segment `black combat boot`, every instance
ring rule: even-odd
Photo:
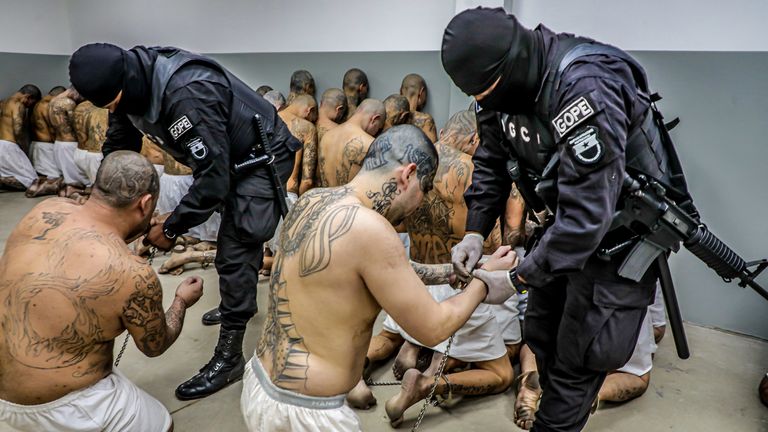
[[[208,396],[241,379],[244,372],[245,361],[242,352],[242,341],[246,330],[226,330],[222,328],[220,332],[219,339],[212,359],[195,376],[178,386],[175,392],[176,397],[181,400],[190,400]]]
[[[217,307],[205,313],[202,317],[202,321],[203,325],[217,325],[221,323],[221,315],[220,311],[218,307]]]

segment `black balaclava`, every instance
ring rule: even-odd
[[[143,47],[136,47],[133,49],[126,51],[123,57],[124,61],[124,79],[122,89],[123,93],[120,101],[116,108],[115,112],[123,114],[142,115],[146,112],[149,106],[151,98],[151,80],[154,61],[148,64],[149,69],[145,69],[145,62],[140,61],[140,55],[152,57],[156,57],[155,53],[150,51]]]
[[[446,28],[443,38],[441,57],[444,68],[456,85],[465,93],[472,96],[485,92],[500,76],[501,79],[495,89],[479,103],[482,108],[513,114],[533,113],[536,97],[541,79],[544,54],[543,42],[540,35],[522,26],[515,17],[506,13],[503,8],[480,8],[464,11],[453,18]]]
[[[113,101],[122,89],[123,85],[124,70],[123,63],[124,50],[114,45],[101,43],[95,43],[82,46],[72,54],[69,64],[70,81],[78,93],[98,107],[103,107]]]

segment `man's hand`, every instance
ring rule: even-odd
[[[486,262],[482,264],[481,269],[488,271],[505,270],[509,270],[516,267],[519,262],[519,258],[511,246],[501,246],[496,250]]]
[[[166,251],[170,250],[175,244],[175,239],[170,239],[165,235],[164,230],[163,223],[158,223],[160,224],[155,224],[150,227],[149,231],[143,241],[144,245],[151,245],[157,247],[159,250]]]
[[[460,280],[466,282],[470,277],[471,272],[474,268],[482,256],[483,242],[483,237],[478,233],[467,233],[461,242],[452,248],[451,253],[451,258],[454,270]]]
[[[180,298],[184,303],[187,309],[192,306],[200,299],[203,294],[203,279],[198,276],[190,276],[180,283],[176,290],[175,296]]]
[[[168,212],[163,214],[158,214],[156,213],[152,218],[150,224],[154,225],[158,224],[163,225],[168,218],[172,215],[172,212]]]

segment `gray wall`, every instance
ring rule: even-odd
[[[0,53],[0,98],[5,98],[12,94],[25,84],[29,83],[37,85],[44,94],[57,85],[68,86],[68,75],[67,68],[68,56],[58,55],[22,54],[12,53]]]
[[[640,52],[634,54],[647,69],[651,85],[663,96],[660,107],[668,119],[680,116],[681,122],[672,134],[682,160],[694,199],[709,228],[747,260],[768,257],[768,225],[762,220],[768,209],[768,136],[764,133],[768,123],[768,53]],[[733,283],[727,284],[687,251],[682,251],[672,258],[673,276],[678,288],[684,318],[695,322],[768,338],[768,303],[749,289],[743,290]],[[768,275],[758,280],[768,287]]]

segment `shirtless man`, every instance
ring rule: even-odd
[[[0,189],[4,188],[23,191],[30,187],[37,178],[37,174],[29,158],[23,149],[26,143],[26,132],[28,128],[27,113],[41,98],[40,90],[36,86],[29,84],[24,86],[18,91],[4,101],[0,110]]]
[[[202,279],[188,278],[180,284],[168,312],[162,310],[163,291],[157,276],[146,260],[132,255],[125,243],[147,230],[155,205],[159,186],[157,175],[151,164],[137,152],[117,151],[105,159],[94,187],[93,197],[80,207],[68,199],[54,198],[41,202],[25,216],[8,238],[5,253],[0,261],[0,420],[21,431],[164,431],[173,429],[171,417],[162,404],[138,388],[112,366],[114,340],[127,329],[139,349],[150,358],[161,354],[178,338],[186,311],[202,296]]]
[[[394,94],[389,96],[383,101],[386,113],[386,119],[382,131],[385,131],[394,126],[408,123],[410,115],[410,110],[408,100],[404,96]]]
[[[470,183],[473,167],[471,158],[478,143],[474,112],[462,111],[452,116],[441,133],[441,138],[436,145],[439,161],[433,189],[426,194],[422,203],[414,213],[405,219],[405,226],[411,238],[411,260],[423,264],[442,264],[450,262],[450,248],[463,239],[467,210],[463,196]],[[472,314],[470,318],[456,333],[450,352],[446,372],[436,390],[436,395],[482,395],[502,392],[511,385],[514,373],[508,357],[510,348],[514,350],[522,339],[516,307],[517,298],[514,296],[502,305],[480,305]],[[400,393],[387,402],[386,411],[393,425],[397,425],[408,408],[427,395],[448,341],[442,341],[434,346],[421,344],[400,327],[392,317],[387,317],[381,333],[372,339],[367,358],[372,362],[383,360],[406,338],[394,368],[397,377],[403,381]],[[427,287],[434,300],[441,301],[454,295],[458,292],[447,284],[433,284]],[[365,396],[365,390],[360,383],[354,393],[350,393],[350,402],[355,406],[366,407],[361,403],[361,396]],[[423,372],[416,367],[421,347],[426,347],[428,368]],[[472,363],[472,369],[456,373],[447,373],[452,369]],[[366,404],[375,403],[370,394]]]
[[[401,84],[400,94],[406,97],[409,101],[411,114],[410,123],[422,129],[425,133],[433,142],[437,139],[435,122],[430,114],[422,112],[427,100],[427,88],[425,80],[419,74],[407,74],[404,78]]]
[[[273,89],[271,86],[267,85],[261,85],[263,86],[259,86],[256,90],[256,94],[257,93],[263,97],[266,93],[273,90]]]
[[[347,113],[347,119],[349,119],[354,113],[360,103],[368,97],[369,87],[367,75],[361,70],[357,68],[350,69],[344,74],[342,87],[346,96],[348,108]]]
[[[287,217],[272,276],[269,311],[260,343],[244,374],[241,407],[249,430],[266,432],[315,430],[360,431],[359,419],[344,403],[345,395],[359,380],[374,322],[382,307],[399,320],[409,332],[426,344],[437,343],[459,328],[481,301],[497,301],[511,294],[500,284],[486,288],[478,278],[469,283],[462,293],[442,303],[434,302],[416,272],[429,273],[434,280],[448,281],[452,270],[448,266],[411,268],[399,238],[393,228],[418,207],[424,195],[431,187],[437,161],[436,150],[420,130],[407,124],[390,129],[374,142],[359,174],[347,186],[313,190],[302,196]],[[515,255],[509,254],[487,264],[493,270],[508,268]]]
[[[58,168],[62,172],[65,186],[60,194],[69,198],[75,192],[83,194],[87,180],[80,172],[74,162],[74,155],[78,145],[76,133],[74,112],[76,107],[83,99],[74,88],[70,87],[64,92],[53,98],[49,105],[49,116],[54,133],[55,141],[54,145],[55,157]]]
[[[374,99],[366,99],[360,105],[352,116],[344,123],[326,133],[318,146],[318,187],[333,187],[347,184],[358,173],[370,145],[383,126],[386,114],[383,103]]]
[[[296,152],[293,172],[287,183],[286,190],[288,194],[289,208],[301,194],[314,187],[314,180],[317,163],[317,132],[315,126],[309,119],[317,117],[317,108],[315,100],[311,95],[305,94],[295,95],[293,102],[278,114],[288,127],[291,133],[295,137],[303,144],[303,148]]]
[[[52,98],[65,91],[64,87],[56,86],[34,106],[31,113],[32,133],[32,141],[30,147],[30,152],[33,165],[39,177],[28,189],[26,195],[28,197],[57,194],[62,182],[61,175],[55,162],[54,147],[54,133],[50,124],[48,107]]]
[[[275,90],[270,90],[263,95],[264,99],[271,103],[277,111],[281,111],[286,106],[286,102],[285,98],[279,91]]]
[[[108,127],[108,110],[96,107],[92,107],[86,114],[84,121],[84,125],[86,133],[84,142],[78,145],[74,158],[75,163],[81,172],[88,180],[87,186],[93,185],[99,167],[103,158],[102,147],[106,139],[106,135]]]
[[[331,88],[322,93],[318,114],[318,119],[316,125],[317,127],[318,143],[327,131],[333,128],[346,119],[348,108],[346,96],[342,90],[337,88]]]
[[[289,94],[286,103],[289,106],[297,96],[302,94],[309,95],[314,99],[316,92],[315,82],[311,73],[305,70],[298,70],[293,72],[290,79]],[[309,120],[315,122],[317,118]]]

